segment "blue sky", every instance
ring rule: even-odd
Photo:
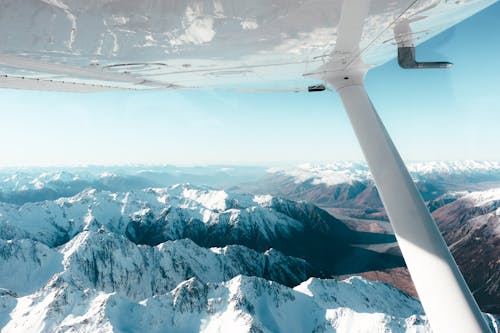
[[[274,165],[292,163],[343,160],[364,160],[336,93],[244,93],[200,91],[173,91],[99,94],[89,95],[0,90],[2,109],[0,120],[0,166],[70,165],[81,164],[174,164],[183,165],[228,164]],[[500,160],[500,62],[498,58],[500,51],[500,2],[420,46],[417,50],[419,60],[450,60],[456,65],[448,70],[402,70],[392,61],[369,72],[366,84],[370,95],[404,159],[409,160],[460,160],[465,159]]]

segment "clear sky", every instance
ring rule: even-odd
[[[126,93],[74,94],[0,90],[1,111],[0,118],[0,166],[70,165],[81,164],[169,164],[188,165],[211,164],[257,164],[273,165],[291,163],[363,159],[355,137],[336,93],[226,93],[206,91],[173,91]],[[500,160],[500,2],[418,47],[418,58],[422,60],[450,60],[456,65],[450,70],[401,70],[394,60],[370,71],[367,77],[367,90],[405,160],[460,160],[465,159]]]

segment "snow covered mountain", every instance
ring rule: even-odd
[[[58,169],[48,168],[19,170],[13,169],[0,169],[0,201],[18,204],[48,200],[72,196],[88,188],[118,192],[123,192],[151,187],[164,187],[179,183],[189,183],[212,186],[219,188],[278,195],[295,200],[305,200],[322,206],[375,207],[380,207],[381,203],[367,166],[363,163],[342,162],[320,164],[304,164],[289,168],[239,167],[218,166],[208,167],[142,166],[114,167],[78,167]],[[450,191],[479,190],[487,188],[491,182],[500,184],[500,163],[483,161],[452,161],[450,162],[428,162],[410,163],[409,168],[426,200],[432,200]]]
[[[498,314],[500,313],[500,194],[500,188],[470,193],[451,203],[436,210],[433,214],[441,230],[475,297],[481,304],[483,310]]]
[[[281,174],[288,175],[294,178],[297,183],[304,182],[310,180],[314,185],[323,184],[330,186],[346,183],[351,184],[357,181],[359,182],[373,179],[366,164],[362,163],[348,162],[335,162],[315,165],[307,163],[290,168],[271,168],[267,171],[272,174]],[[417,180],[428,177],[442,177],[455,175],[470,176],[494,176],[499,177],[500,171],[500,162],[480,161],[432,161],[428,162],[412,162],[408,163],[408,170]]]
[[[490,190],[467,193],[451,193],[435,201],[442,201],[434,211],[433,215],[459,267],[481,308],[485,311],[500,315],[500,263],[498,259],[500,255],[500,188],[490,189]],[[360,273],[361,275],[373,280],[384,281],[415,295],[411,279],[405,268],[399,268],[386,270]]]
[[[389,235],[376,235],[352,231],[344,223],[318,208],[304,202],[295,202],[265,195],[237,194],[190,185],[176,185],[168,188],[149,189],[126,192],[112,192],[90,189],[68,198],[19,205],[0,203],[0,235],[5,239],[33,239],[52,248],[66,243],[82,231],[103,229],[125,237],[137,244],[157,245],[166,241],[187,238],[206,248],[238,244],[259,252],[273,248],[288,256],[304,259],[313,266],[309,273],[318,276],[353,273],[370,269],[397,267],[404,265],[401,257],[372,251],[353,246],[360,243],[394,243],[394,237]],[[297,281],[278,280],[291,286]]]
[[[0,169],[0,201],[18,204],[48,200],[54,200],[61,197],[73,196],[87,188],[117,192],[123,192],[151,187],[165,187],[180,183],[189,183],[212,186],[219,188],[226,188],[236,185],[249,179],[259,179],[266,174],[265,167],[247,167],[241,166],[237,167],[217,166],[193,167],[167,166],[131,166],[101,167],[97,166],[58,168],[11,169]]]
[[[361,278],[351,278],[341,281],[310,278],[293,288],[257,277],[262,273],[262,256],[252,251],[242,252],[233,247],[204,249],[188,240],[168,241],[156,246],[136,245],[124,237],[100,229],[96,231],[83,231],[63,246],[51,248],[32,240],[3,241],[0,259],[3,271],[0,276],[0,327],[5,332],[192,332],[430,332],[429,325],[418,301],[384,283],[367,281]],[[492,326],[500,324],[491,316],[486,316]],[[279,270],[275,261],[270,265]]]
[[[464,275],[483,310],[499,314],[500,294],[499,277],[500,267],[496,259],[500,257],[500,238],[498,234],[500,222],[496,215],[500,200],[500,162],[489,162],[464,161],[460,162],[440,162],[410,163],[409,168],[417,182],[417,186],[435,217]],[[301,198],[321,206],[336,216],[349,222],[350,227],[360,230],[380,230],[380,232],[392,232],[387,227],[387,219],[375,187],[365,166],[346,163],[338,163],[330,165],[304,165],[292,170],[273,171],[264,191],[292,199]],[[392,283],[391,272],[379,271],[364,276],[377,276],[384,281]],[[405,285],[411,287],[411,280],[403,275],[396,285]],[[343,176],[335,178],[339,173]]]
[[[360,278],[354,278],[344,281],[309,279],[293,289],[261,278],[240,275],[223,282],[205,282],[196,277],[187,278],[169,291],[160,291],[147,298],[134,297],[121,290],[101,286],[85,288],[74,283],[80,277],[85,278],[85,271],[76,270],[68,275],[72,263],[68,263],[67,270],[55,276],[43,287],[35,293],[16,299],[12,292],[4,292],[0,297],[3,306],[0,321],[5,323],[2,332],[159,332],[350,332],[396,332],[400,331],[429,332],[429,326],[420,306],[416,300],[385,284],[369,282]],[[118,260],[122,267],[135,265],[131,258],[123,257]],[[123,280],[116,280],[116,285],[127,282]],[[141,286],[134,286],[134,290],[141,290]],[[157,281],[165,282],[168,277]]]
[[[336,162],[316,165],[304,164],[290,168],[268,168],[268,177],[255,190],[285,197],[294,200],[306,200],[322,207],[339,207],[346,208],[379,209],[382,205],[368,168],[365,164],[349,162]],[[500,163],[484,161],[452,161],[448,162],[417,162],[408,164],[408,168],[416,182],[423,197],[426,201],[434,200],[452,191],[456,192],[486,189],[500,185]]]
[[[406,331],[426,332],[429,328],[418,301],[385,284],[354,278],[342,282],[308,278],[313,270],[314,258],[299,259],[267,246],[273,244],[288,250],[284,245],[290,236],[298,237],[307,236],[308,229],[349,240],[349,230],[339,221],[313,206],[266,196],[235,194],[188,185],[118,193],[88,190],[69,198],[19,205],[1,203],[0,208],[0,326],[3,332],[120,332],[141,331],[164,332],[173,330],[179,332],[214,331],[237,332],[288,332],[292,331],[349,332],[353,329],[367,332]],[[207,243],[221,241],[229,244],[219,247],[209,247]],[[309,254],[307,244],[298,250]],[[334,245],[340,251],[346,242]],[[233,244],[238,240],[249,246]],[[315,243],[323,241],[320,236]]]
[[[402,258],[374,249],[395,243],[393,235],[352,231],[345,223],[313,205],[266,195],[243,194],[186,184],[167,187],[119,191],[88,189],[69,197],[18,204],[0,202],[0,332],[128,332],[132,331],[175,332],[219,331],[234,332],[387,332],[429,332],[429,326],[418,301],[385,284],[354,277],[344,281],[316,278],[403,266]],[[435,211],[446,212],[443,208],[458,206],[442,216],[464,216],[474,222],[450,226],[450,230],[460,229],[457,235],[467,235],[468,229],[483,232],[456,242],[457,254],[475,253],[466,261],[476,260],[482,254],[489,259],[483,272],[499,271],[492,260],[496,252],[482,253],[481,247],[461,246],[497,231],[498,222],[495,218],[498,192],[461,194]],[[493,283],[484,283],[484,278],[498,279],[494,274],[484,273],[478,281],[485,288],[486,302],[499,288]],[[61,174],[59,178],[69,184],[79,180],[72,174]],[[499,322],[488,314],[490,324],[496,333]],[[492,250],[498,249],[498,243],[492,243]],[[486,219],[482,222],[474,221],[479,217]],[[108,174],[103,177],[121,177]]]

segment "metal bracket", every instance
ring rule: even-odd
[[[308,87],[308,92],[313,92],[324,91],[326,89],[325,85],[321,84],[319,85],[313,85]]]
[[[405,46],[400,46],[402,47],[398,47],[398,63],[401,68],[408,69],[414,69],[437,68],[448,68],[454,65],[449,62],[417,62],[415,58],[415,47],[413,46],[409,47]]]

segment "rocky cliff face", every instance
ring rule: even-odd
[[[175,186],[167,188],[138,190],[129,192],[115,192],[87,190],[72,197],[21,205],[0,203],[0,231],[4,239],[34,239],[52,248],[66,243],[81,231],[102,229],[125,237],[134,243],[154,246],[166,241],[188,238],[205,248],[238,244],[261,253],[272,247],[287,256],[304,259],[311,264],[311,274],[318,276],[353,273],[369,269],[397,267],[403,265],[402,257],[356,248],[353,244],[367,241],[366,233],[353,232],[342,222],[315,206],[304,202],[296,202],[266,195],[236,194],[189,185]],[[389,235],[383,239],[373,238],[368,242],[394,242],[394,237]],[[288,285],[294,285],[292,281],[279,281]]]
[[[500,189],[493,189],[488,191],[474,192],[466,195],[455,201],[436,210],[433,214],[455,258],[475,297],[481,305],[483,310],[498,314],[500,313],[500,262],[497,258],[500,258]]]

